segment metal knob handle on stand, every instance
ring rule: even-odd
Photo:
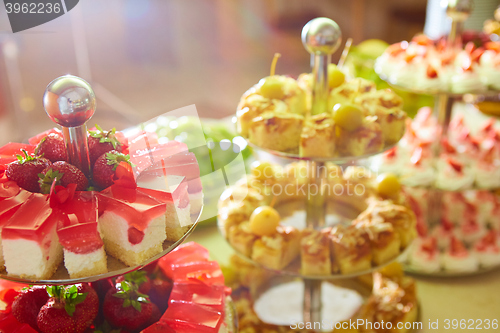
[[[313,79],[312,84],[312,96],[311,115],[327,112],[329,90],[328,81],[328,66],[331,62],[331,55],[339,48],[341,41],[341,31],[339,27],[333,20],[323,17],[311,20],[304,27],[302,31],[302,42],[305,48],[311,55],[311,62]],[[324,162],[308,161],[308,167],[310,171],[310,185],[315,185],[314,194],[311,191],[312,187],[309,188],[306,206],[307,222],[307,228],[320,228],[325,225],[326,209],[326,203],[324,189],[324,180],[326,176],[326,172]],[[321,322],[321,310],[322,306],[321,301],[321,281],[317,280],[304,280],[304,293],[303,316],[304,322],[316,323]]]
[[[55,79],[46,88],[43,99],[44,107],[47,114],[51,120],[62,127],[63,134],[68,154],[68,162],[76,166],[90,179],[91,169],[88,150],[87,131],[86,122],[93,116],[96,106],[96,102],[95,95],[90,85],[84,80],[78,77],[70,75],[66,75]]]

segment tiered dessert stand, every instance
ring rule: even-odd
[[[358,282],[356,278],[362,275],[371,273],[397,260],[397,258],[382,265],[369,270],[352,274],[305,275],[301,272],[300,263],[296,260],[282,270],[273,270],[254,261],[235,249],[238,254],[255,265],[263,268],[277,275],[270,282],[265,284],[257,293],[257,298],[275,287],[299,280],[303,281],[304,290],[290,290],[300,285],[291,285],[287,292],[279,296],[274,294],[265,299],[282,298],[285,308],[279,310],[281,314],[291,308],[295,309],[302,308],[302,323],[322,323],[322,310],[323,304],[322,299],[335,296],[325,290],[323,282],[327,282],[345,290],[353,291],[364,298],[371,293],[370,289]],[[282,204],[287,207],[276,207],[282,217],[293,211],[305,213],[305,224],[301,215],[292,222],[295,227],[298,223],[303,227],[319,230],[330,225],[329,220],[332,216],[332,207],[328,207],[326,193],[324,187],[326,175],[326,162],[332,162],[342,167],[352,165],[357,161],[369,156],[323,158],[303,157],[298,155],[262,148],[248,141],[248,143],[254,150],[258,159],[264,158],[275,161],[281,164],[288,164],[299,161],[304,161],[308,164],[309,176],[309,183],[316,185],[319,190],[315,193],[309,192],[307,196],[306,202],[295,202]],[[312,90],[312,108],[315,114],[327,112],[328,86],[328,75],[327,66],[331,62],[332,54],[339,48],[341,41],[341,32],[339,26],[332,20],[325,18],[315,18],[305,25],[302,31],[302,41],[305,48],[311,55],[312,74],[314,78]],[[328,303],[334,302],[336,309],[342,309],[349,306],[340,299],[329,299]],[[296,323],[297,316],[289,322],[266,322],[272,324],[291,326]],[[334,211],[336,222],[349,220]],[[303,292],[303,304],[291,304],[301,297],[294,297]],[[224,225],[219,220],[219,230],[225,236]],[[258,315],[267,309],[255,309]],[[351,316],[356,312],[357,308],[352,308]],[[389,150],[393,146],[386,146],[383,151]],[[268,313],[266,319],[274,315]],[[338,320],[348,320],[348,316]]]
[[[96,101],[94,93],[90,85],[82,79],[76,76],[66,75],[56,79],[47,86],[44,96],[44,107],[50,119],[61,126],[68,153],[69,162],[79,168],[88,178],[91,174],[87,137],[87,128],[86,124],[94,114],[96,106]],[[5,272],[0,274],[0,278],[29,285],[37,284],[44,285],[65,285],[86,282],[92,282],[122,275],[140,269],[164,256],[179,246],[193,231],[197,225],[202,212],[202,207],[199,212],[191,215],[191,219],[193,223],[181,238],[174,242],[165,241],[163,245],[163,251],[138,265],[129,267],[109,255],[107,256],[108,268],[108,273],[80,278],[70,278],[62,263],[55,274],[49,280],[38,280],[9,276]],[[237,322],[237,315],[231,314],[234,319],[233,327],[229,328],[229,332],[236,332]],[[164,181],[165,187],[157,190],[165,190],[169,187]],[[234,309],[234,305],[227,308]]]
[[[448,132],[455,102],[463,100],[467,102],[480,101],[486,98],[498,96],[498,91],[472,91],[459,94],[439,89],[417,90],[403,86],[387,77],[376,69],[378,75],[390,85],[403,91],[408,91],[417,94],[431,95],[435,97],[434,114],[437,119],[439,131],[434,141],[433,153],[436,160],[442,152],[442,147],[441,142],[448,137]],[[450,49],[458,51],[461,47],[464,24],[473,9],[473,0],[469,0],[453,1],[451,0],[447,2],[446,13],[451,22],[451,26],[449,34],[447,38],[447,44]],[[428,205],[428,210],[426,218],[429,225],[436,225],[440,223],[443,206],[443,193],[448,192],[438,188],[426,188],[429,190]],[[439,276],[459,276],[483,273],[499,267],[486,268],[481,268],[474,272],[463,273],[459,272],[450,272],[442,271],[435,273],[428,273],[420,271],[410,266],[405,266],[408,272],[424,275]],[[459,189],[458,191],[471,190],[475,190],[475,188]]]

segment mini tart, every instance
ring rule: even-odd
[[[301,248],[301,272],[305,275],[330,275],[332,270],[331,266],[330,249],[328,236],[327,232],[318,231],[313,229],[306,229],[302,231]]]
[[[245,137],[248,137],[249,129],[253,119],[268,111],[282,113],[306,114],[306,95],[303,89],[298,85],[297,81],[292,78],[285,76],[278,76],[276,75],[272,78],[280,81],[285,96],[281,99],[272,99],[262,96],[260,90],[262,86],[267,78],[262,79],[255,85],[244,93],[237,107],[237,127],[240,134]]]
[[[264,198],[259,192],[252,188],[241,186],[237,187],[233,187],[224,191],[219,202],[219,210],[218,218],[224,225],[226,233],[228,233],[231,227],[248,220],[253,211],[260,206]]]
[[[332,229],[329,235],[331,246],[330,245],[332,263],[336,263],[332,267],[334,270],[337,266],[342,274],[351,274],[369,270],[371,267],[372,256],[369,237],[365,230],[359,229],[354,226],[345,227],[340,224]]]
[[[335,144],[335,126],[332,117],[328,114],[320,114],[311,117],[305,121],[301,137],[299,149],[299,155],[305,157],[329,157],[334,155],[336,145]]]
[[[345,82],[338,87],[332,90],[329,97],[328,108],[329,110],[333,109],[334,105],[341,103],[350,103],[354,102],[359,95],[368,93],[376,90],[375,83],[361,78],[355,78]]]
[[[339,127],[341,126],[336,127],[336,140],[338,151],[342,156],[360,156],[381,151],[384,144],[382,129],[376,117],[365,117],[361,126],[357,129],[353,131],[348,131]]]
[[[392,225],[381,220],[382,221],[373,221],[370,223],[356,224],[357,227],[368,233],[370,241],[374,264],[379,265],[383,264],[397,257],[400,253],[401,242],[398,233],[396,233]]]
[[[289,265],[293,260],[299,256],[300,250],[300,232],[294,228],[290,227],[278,226],[276,234],[269,236],[264,236],[256,241],[254,244],[251,258],[256,262],[266,267],[277,270],[280,270]]]
[[[297,153],[301,138],[301,134],[304,121],[304,117],[302,115],[290,113],[277,113],[267,112],[253,119],[249,129],[249,140],[254,144],[263,148],[285,152],[293,152]]]
[[[402,249],[406,248],[417,236],[416,229],[416,215],[407,207],[395,204],[387,200],[382,201],[373,199],[370,199],[368,208],[358,216],[358,218],[352,223],[357,224],[374,224],[382,222],[390,223],[399,237]]]
[[[254,234],[252,232],[250,228],[249,222],[244,222],[237,225],[230,226],[228,233],[228,240],[231,245],[238,251],[248,257],[252,257],[252,251],[254,244],[258,237]]]

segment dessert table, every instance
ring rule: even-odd
[[[424,328],[421,332],[441,332],[445,331],[456,332],[465,332],[469,329],[445,329],[445,320],[466,320],[474,319],[474,328],[478,324],[477,320],[494,319],[500,320],[500,299],[497,294],[500,289],[500,269],[490,272],[475,276],[452,278],[436,278],[413,276],[416,280],[418,296],[420,301],[421,319]],[[219,233],[216,226],[198,227],[190,237],[188,241],[194,241],[210,249],[211,258],[218,261],[222,265],[226,265],[234,251]],[[429,322],[434,323],[438,321],[439,329],[429,329]],[[489,332],[498,331],[492,329],[486,330],[483,322],[483,332]]]

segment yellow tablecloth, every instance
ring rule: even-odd
[[[423,332],[470,332],[472,329],[445,329],[446,319],[465,320],[467,327],[474,319],[474,329],[480,322],[476,320],[495,319],[500,322],[500,269],[496,271],[476,276],[457,278],[426,278],[415,276],[421,308],[421,320],[423,324]],[[205,226],[197,228],[187,241],[195,241],[209,249],[212,259],[216,260],[225,265],[229,258],[234,252],[219,233],[216,226]],[[495,330],[491,328],[487,330],[484,322],[480,327],[484,328],[478,332],[500,332],[500,328]],[[438,321],[439,329],[429,329],[429,322],[435,322]]]

